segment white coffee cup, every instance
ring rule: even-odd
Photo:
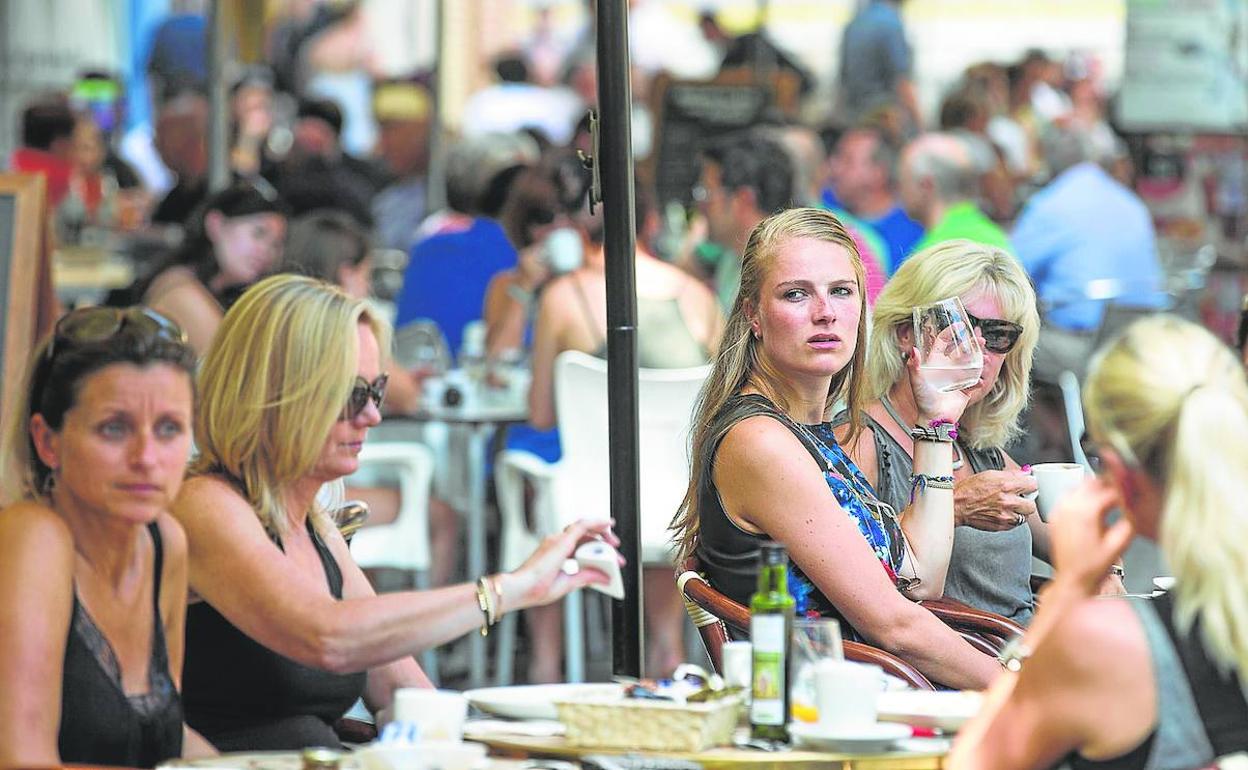
[[[871,727],[877,722],[877,697],[883,687],[883,680],[879,666],[843,660],[823,659],[814,664],[816,701],[819,727],[834,730],[851,730]]]
[[[1077,463],[1041,463],[1030,466],[1036,480],[1038,490],[1037,507],[1042,521],[1048,521],[1049,514],[1071,490],[1077,487],[1084,481],[1086,474],[1084,467]]]
[[[446,690],[437,690],[425,688],[402,688],[395,691],[392,712],[395,721],[413,723],[419,727],[419,741],[445,741],[458,742],[462,740],[463,726],[467,713],[468,703],[462,693]]]
[[[740,687],[748,692],[751,688],[752,676],[752,644],[748,641],[728,641],[723,644],[721,656],[723,676],[726,686],[733,687]]]

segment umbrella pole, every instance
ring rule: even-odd
[[[594,164],[601,181],[602,202],[604,206],[609,400],[610,507],[627,565],[623,570],[624,600],[612,602],[612,634],[613,672],[617,675],[641,677],[643,632],[640,528],[638,498],[639,481],[634,202],[627,0],[597,0],[597,28],[598,100],[601,117],[600,144],[595,150]]]

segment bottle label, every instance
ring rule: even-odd
[[[772,725],[786,725],[785,703],[786,673],[785,657],[786,653],[786,619],[784,615],[756,615],[751,618],[751,637],[753,656],[751,722],[755,724]]]

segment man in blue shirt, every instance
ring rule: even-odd
[[[912,79],[912,54],[898,9],[901,0],[871,0],[850,22],[844,30],[840,50],[840,72],[841,110],[843,119],[852,125],[882,110],[899,110],[914,132],[922,129],[916,91]]]
[[[1164,308],[1164,276],[1158,260],[1154,228],[1149,211],[1138,197],[1097,165],[1090,137],[1082,131],[1054,128],[1045,138],[1046,156],[1056,176],[1027,202],[1011,236],[1018,257],[1031,277],[1045,313],[1045,322],[1033,369],[1040,380],[1051,382],[1065,368],[1082,375],[1101,323],[1106,301],[1131,307]]]
[[[900,266],[924,233],[923,226],[913,220],[899,204],[897,196],[897,152],[879,128],[864,126],[846,131],[837,144],[836,157],[832,165],[834,193],[846,210],[872,227],[887,244],[889,263],[886,267],[890,276]]]

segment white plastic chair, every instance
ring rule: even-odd
[[[565,351],[555,361],[555,400],[563,454],[559,463],[549,464],[530,453],[512,450],[501,453],[495,472],[498,503],[501,519],[500,560],[503,570],[515,569],[537,547],[541,538],[580,518],[609,519],[608,385],[606,361],[578,351]],[[707,366],[678,369],[639,369],[639,436],[641,547],[643,565],[671,565],[669,524],[683,498],[688,484],[690,427],[695,400],[711,367]],[[575,592],[565,599],[564,641],[567,681],[575,682],[584,680],[584,643],[580,592]],[[510,683],[516,620],[507,615],[499,632],[497,676],[500,683]],[[534,485],[533,529],[526,524],[523,493],[526,476]]]
[[[416,589],[429,589],[431,555],[428,508],[434,464],[433,452],[423,444],[411,441],[364,443],[360,453],[360,473],[367,474],[376,469],[387,468],[397,475],[400,497],[399,511],[393,522],[381,525],[363,527],[354,534],[350,547],[354,560],[362,567],[400,569],[414,572]],[[422,664],[430,678],[436,680],[436,657],[433,649],[422,653]]]

